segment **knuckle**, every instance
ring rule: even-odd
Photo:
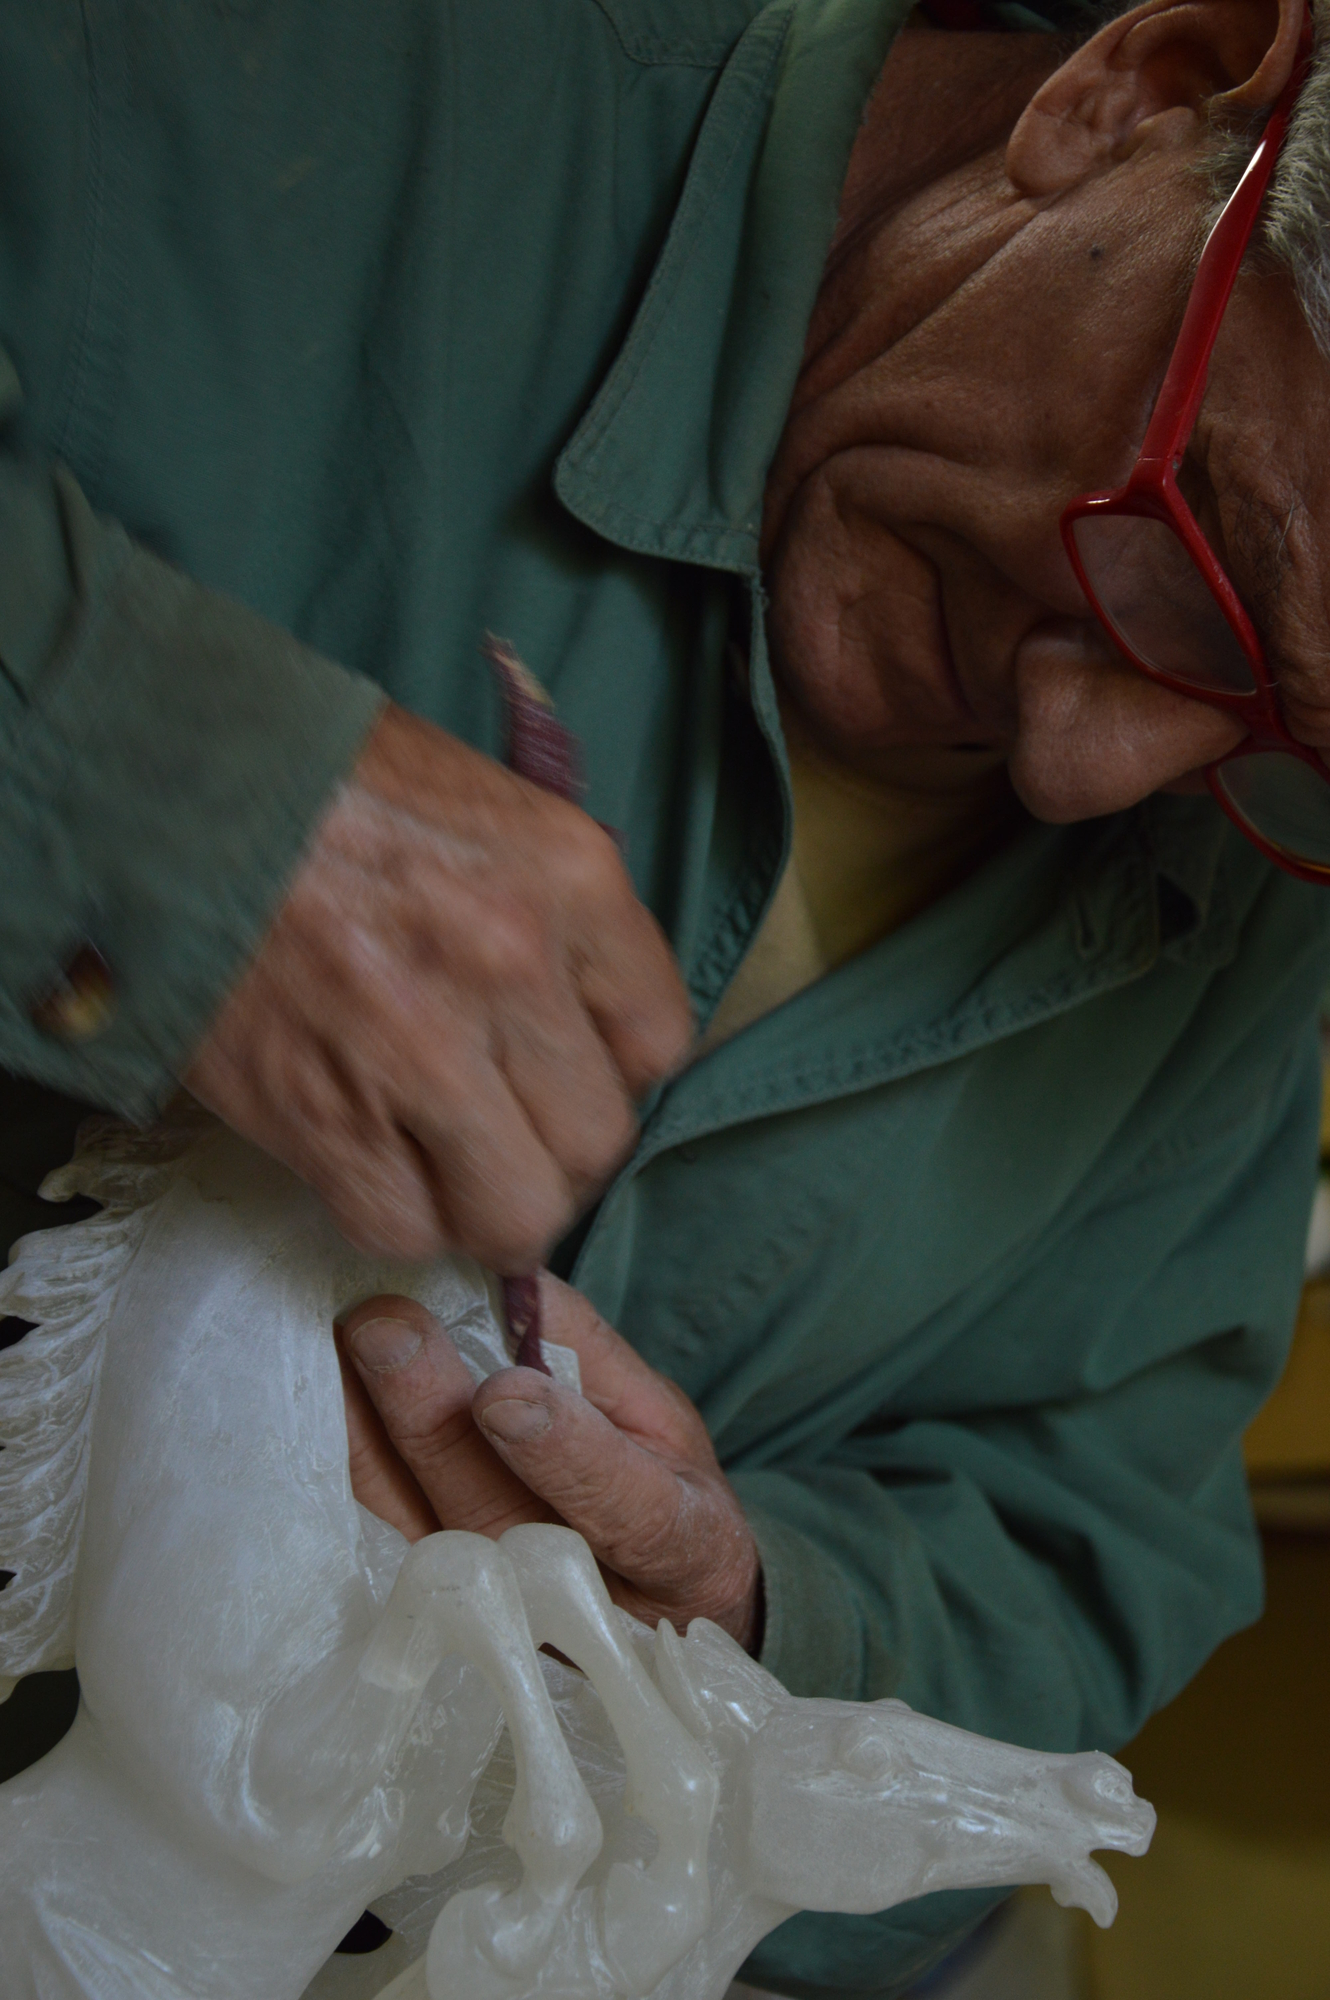
[[[690,1051],[694,1037],[694,1027],[691,1012],[687,1011],[668,1024],[662,1024],[655,1035],[650,1039],[644,1052],[652,1081],[671,1074],[683,1065]]]
[[[649,969],[635,964],[629,989],[618,997],[614,1009],[615,1037],[627,1081],[635,1091],[680,1068],[688,1056],[696,1030],[690,998],[672,959],[664,949]]]
[[[496,897],[486,908],[483,921],[474,935],[473,950],[479,971],[488,982],[500,985],[528,985],[545,977],[551,957],[547,929],[541,918],[529,905],[514,897]]]
[[[684,983],[670,962],[668,977],[661,978],[653,996],[653,1004],[643,1024],[647,1050],[667,1065],[682,1058],[689,1048],[695,1029],[693,1010]]]
[[[502,1275],[513,1276],[524,1274],[539,1265],[549,1248],[570,1226],[576,1211],[571,1192],[540,1194],[525,1190],[510,1196],[501,1213],[488,1221],[481,1257]]]
[[[638,1135],[638,1122],[627,1100],[617,1093],[610,1097],[607,1092],[607,1101],[563,1129],[558,1149],[560,1163],[570,1180],[579,1188],[601,1184],[609,1178],[633,1151]]]
[[[593,904],[632,893],[627,876],[614,842],[597,823],[579,808],[564,805],[558,828],[558,837],[552,852],[552,862],[565,895],[577,901]]]
[[[446,1464],[469,1434],[471,1427],[470,1406],[459,1408],[455,1400],[438,1397],[419,1400],[407,1399],[390,1407],[386,1401],[379,1409],[389,1435],[413,1470],[426,1471]]]

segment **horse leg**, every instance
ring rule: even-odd
[[[603,1950],[619,1984],[629,1994],[646,1995],[703,1934],[709,1922],[708,1849],[719,1783],[704,1750],[675,1715],[643,1667],[610,1600],[593,1557],[580,1536],[554,1525],[530,1524],[508,1530],[499,1543],[515,1569],[535,1643],[553,1645],[585,1672],[602,1701],[624,1752],[632,1811],[657,1834],[657,1853],[648,1865],[616,1863],[609,1871],[603,1890]]]
[[[464,1892],[447,1903],[435,1926],[425,1962],[429,1992],[437,2000],[505,2000],[525,1990],[547,1954],[556,1925],[601,1845],[601,1823],[562,1734],[539,1664],[513,1564],[502,1545],[475,1534],[447,1530],[424,1539],[409,1551],[362,1664],[361,1675],[378,1687],[421,1691],[444,1654],[457,1652],[481,1670],[500,1701],[512,1737],[517,1778],[504,1832],[524,1865],[520,1885],[507,1895],[492,1886]]]

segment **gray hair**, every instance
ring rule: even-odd
[[[1263,263],[1286,271],[1292,279],[1303,313],[1321,350],[1330,360],[1330,0],[1312,0],[1314,50],[1311,70],[1297,103],[1254,240],[1255,254]],[[1196,170],[1214,198],[1207,229],[1237,184],[1257,144],[1268,113],[1216,125]],[[1140,0],[1071,0],[1079,17],[1077,39],[1087,38],[1111,20],[1131,11]]]
[[[1330,358],[1330,6],[1323,0],[1313,11],[1315,38],[1312,68],[1298,101],[1268,196],[1261,231],[1262,246],[1272,260],[1291,275],[1303,311],[1321,350]]]

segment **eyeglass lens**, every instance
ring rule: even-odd
[[[1249,693],[1257,686],[1247,655],[1191,555],[1170,526],[1152,517],[1105,513],[1080,516],[1073,524],[1078,553],[1100,613],[1131,654],[1171,679],[1204,691]],[[1219,765],[1215,778],[1225,799],[1241,822],[1288,859],[1330,868],[1330,783],[1302,758],[1275,749],[1233,757]]]
[[[1279,751],[1257,751],[1222,762],[1215,775],[1220,789],[1239,817],[1274,848],[1294,859],[1330,867],[1330,785],[1304,760]]]
[[[1128,650],[1157,671],[1203,690],[1250,693],[1256,685],[1249,661],[1224,612],[1183,543],[1165,522],[1146,516],[1094,513],[1078,517],[1072,524],[1078,553],[1102,615]]]

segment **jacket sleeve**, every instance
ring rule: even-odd
[[[1222,1639],[1260,1614],[1261,1573],[1242,1460],[1242,1434],[1276,1382],[1292,1334],[1318,1135],[1317,1052],[1302,1036],[1277,1086],[1195,1150],[1162,1148],[1118,1191],[1057,1238],[1019,1303],[1047,1300],[1045,1323],[1096,1320],[1080,1393],[1061,1400],[926,1419],[875,1414],[824,1461],[732,1473],[762,1547],[768,1599],[764,1662],[795,1691],[857,1700],[893,1695],[963,1726],[1049,1748],[1118,1747],[1185,1684]],[[993,1323],[995,1341],[1020,1339],[1019,1325]]]
[[[1064,1235],[1023,1301],[1054,1323],[1096,1320],[1095,1356],[1077,1396],[929,1421],[873,1416],[826,1461],[732,1474],[760,1544],[768,1603],[763,1662],[796,1692],[860,1700],[890,1695],[985,1734],[1054,1749],[1117,1748],[1188,1681],[1222,1639],[1260,1615],[1261,1566],[1242,1462],[1242,1434],[1279,1376],[1292,1331],[1317,1143],[1320,1069],[1314,1042],[1301,1036],[1275,1089],[1218,1125],[1207,1145],[1165,1147]],[[884,2000],[924,1973],[995,1900],[979,1893],[937,1895],[870,1919],[798,1916],[764,1943],[743,1977],[789,1990]],[[1020,1339],[1018,1323],[992,1326],[994,1340]]]
[[[384,697],[373,684],[322,658],[237,602],[200,587],[95,513],[66,471],[24,453],[20,436],[21,396],[13,368],[0,356],[0,1067],[135,1119],[152,1116],[265,929],[318,819],[379,714]],[[51,1016],[71,966],[102,962],[110,974],[105,1006]]]

